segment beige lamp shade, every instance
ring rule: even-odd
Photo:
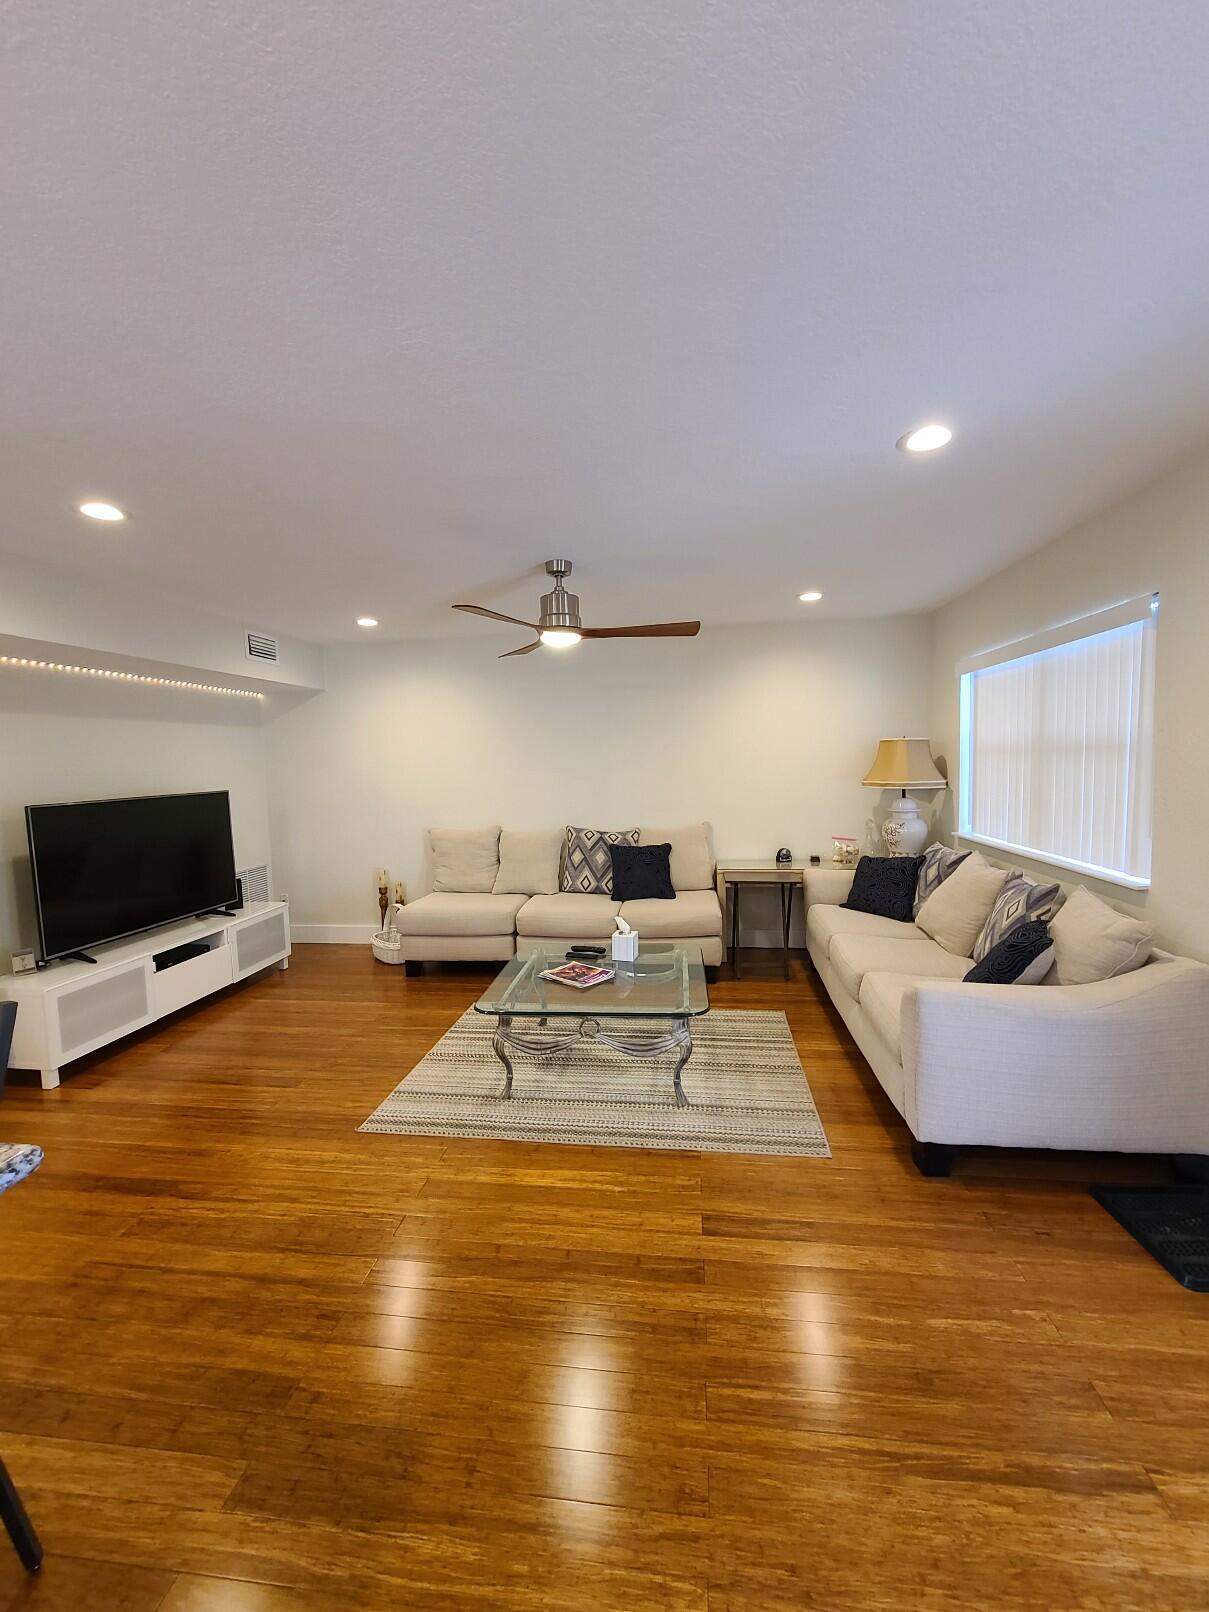
[[[947,781],[938,769],[930,751],[930,741],[925,738],[881,738],[874,762],[862,781],[867,787],[910,789],[947,789]]]

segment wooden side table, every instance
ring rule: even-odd
[[[716,870],[717,891],[722,910],[724,939],[726,930],[727,890],[730,889],[731,911],[729,955],[735,977],[740,977],[739,956],[739,933],[740,891],[744,885],[778,886],[780,895],[782,926],[784,978],[789,979],[789,939],[795,890],[803,889],[804,877],[808,862],[796,859],[779,865],[774,858],[719,859]]]

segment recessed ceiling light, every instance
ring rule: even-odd
[[[356,624],[362,628],[376,628],[379,624],[377,618],[370,616],[363,616],[356,618]]]
[[[126,519],[124,511],[112,504],[101,501],[87,501],[78,505],[79,512],[90,518],[107,522],[117,522]]]
[[[943,447],[949,443],[953,433],[948,427],[938,423],[929,423],[913,430],[901,437],[895,445],[901,450],[912,453],[930,452]]]
[[[820,590],[809,590],[800,593],[798,597],[801,602],[810,603],[817,602],[821,600],[823,596]]]

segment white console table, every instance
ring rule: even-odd
[[[0,999],[18,1003],[10,1060],[12,1068],[39,1070],[44,1090],[59,1086],[61,1065],[95,1050],[274,964],[286,969],[291,948],[287,905],[283,902],[250,903],[230,916],[207,917],[165,926],[133,939],[93,948],[97,963],[57,962],[33,974],[0,976]],[[155,957],[189,943],[204,945],[205,952],[156,971]]]

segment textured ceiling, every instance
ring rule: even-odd
[[[465,596],[514,610],[534,602],[543,559],[569,555],[590,622],[699,614],[707,623],[801,616],[796,591],[821,586],[826,614],[926,608],[1108,502],[1209,431],[1208,7],[1185,0],[1014,0],[918,7],[895,0],[545,0],[209,0],[209,4],[11,1],[0,8],[0,213],[4,359],[0,392],[0,545],[84,571],[122,571],[227,614],[320,640],[356,636],[352,616],[370,609],[388,634],[485,631],[445,608]],[[920,461],[893,451],[904,429],[935,415],[956,429],[950,450]],[[96,527],[71,511],[88,493],[115,499],[134,516],[124,527]]]

